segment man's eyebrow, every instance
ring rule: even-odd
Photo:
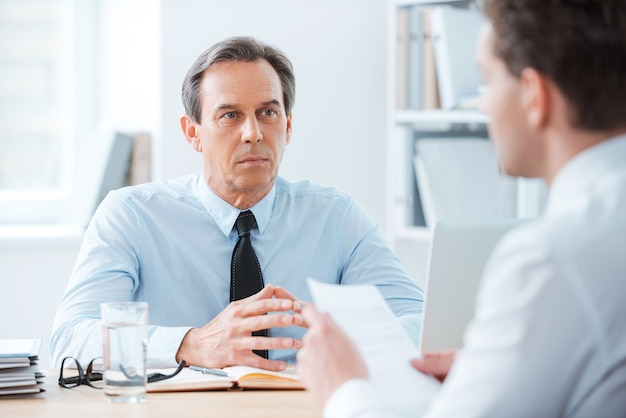
[[[229,104],[225,103],[227,104],[222,104],[217,106],[214,108],[214,112],[218,112],[223,110],[234,109],[238,106],[231,104]]]
[[[238,106],[233,104],[225,103],[226,104],[221,104],[215,107],[214,109],[214,113],[225,110],[230,110],[237,109]],[[276,99],[272,99],[261,103],[259,107],[270,106],[270,105],[281,106],[280,102]]]
[[[271,105],[280,106],[280,102],[278,100],[274,99],[267,101],[261,103],[261,106],[267,106]]]

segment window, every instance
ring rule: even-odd
[[[94,10],[92,2],[76,0],[0,0],[0,115],[0,223],[56,222],[64,210],[74,174],[76,148],[75,143],[76,132],[85,128],[80,125],[90,122],[89,114],[94,110],[89,105],[90,86],[88,72],[79,72],[92,64],[90,52],[94,48],[81,48],[93,38],[93,28],[88,19]]]

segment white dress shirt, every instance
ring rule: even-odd
[[[447,378],[425,413],[429,417],[626,417],[626,136],[620,136],[593,147],[577,155],[559,172],[552,185],[545,217],[510,232],[497,246],[486,268],[479,290],[475,317],[466,331],[464,343]],[[325,417],[391,417],[365,380],[353,380],[334,392],[325,409]],[[407,415],[417,416],[419,411],[407,411]]]

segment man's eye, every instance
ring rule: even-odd
[[[224,114],[224,117],[228,119],[231,119],[236,117],[236,112],[226,112],[228,113]]]
[[[273,116],[277,114],[277,112],[275,110],[271,109],[264,109],[262,112],[264,116]]]

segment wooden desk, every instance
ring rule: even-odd
[[[40,399],[0,399],[0,416],[9,418],[38,417],[77,418],[82,416],[105,417],[191,418],[196,417],[269,417],[273,418],[288,417],[322,417],[322,410],[316,405],[307,391],[218,391],[163,393],[148,393],[144,402],[136,404],[120,404],[110,403],[104,399],[102,391],[82,385],[71,389],[64,389],[57,385],[58,371],[46,371],[46,380],[44,396]]]

